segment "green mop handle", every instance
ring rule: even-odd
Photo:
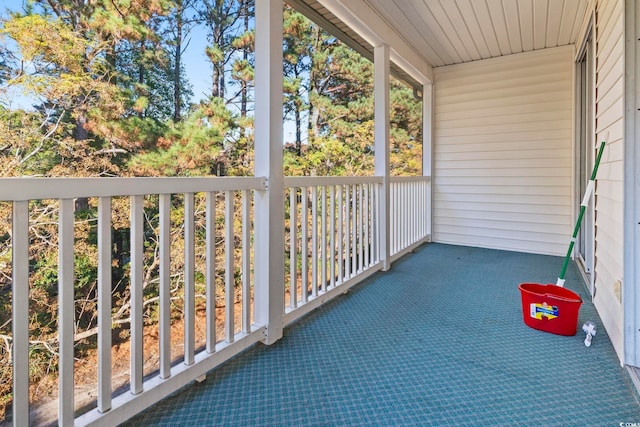
[[[570,258],[572,254],[575,243],[580,227],[587,205],[595,186],[595,179],[605,145],[605,141],[602,141],[597,156],[593,170],[580,206],[580,210],[574,229],[571,241],[558,279],[556,285],[562,287],[564,286],[564,279]]]

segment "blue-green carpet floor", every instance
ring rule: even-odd
[[[286,329],[284,338],[270,347],[257,346],[211,372],[204,383],[195,383],[130,420],[127,425],[136,426],[518,426],[618,426],[625,423],[640,423],[640,403],[626,371],[621,366],[574,265],[568,270],[566,287],[581,294],[585,302],[580,310],[579,327],[588,319],[596,323],[599,329],[591,347],[584,346],[581,328],[575,337],[558,336],[528,328],[523,322],[518,284],[522,282],[555,283],[563,258],[429,243],[393,264],[391,271],[378,273],[350,291]]]

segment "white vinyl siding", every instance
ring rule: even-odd
[[[620,284],[623,278],[623,245],[624,241],[623,226],[623,183],[624,81],[624,0],[598,0],[596,7],[596,55],[597,59],[596,80],[596,140],[597,146],[608,135],[607,144],[598,173],[596,190],[595,279],[596,294],[594,302],[620,359],[623,354],[623,314]]]
[[[546,254],[561,255],[565,253],[572,230],[572,175],[573,137],[572,112],[573,46],[536,51],[434,69],[434,165],[433,180],[434,196],[433,239],[438,242]]]

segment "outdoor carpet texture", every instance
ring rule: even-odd
[[[580,294],[583,300],[577,336],[558,336],[529,328],[523,323],[519,282],[555,283],[564,259],[557,257],[439,244],[426,244],[394,263],[388,272],[379,272],[285,330],[284,338],[270,346],[258,345],[211,372],[203,383],[194,383],[125,423],[132,426],[565,426],[618,426],[622,423],[640,423],[640,402],[626,370],[622,368],[575,266],[571,264],[566,276],[566,287]],[[591,319],[599,328],[590,348],[585,346],[581,325]]]

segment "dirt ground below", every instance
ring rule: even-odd
[[[97,403],[97,379],[98,351],[94,348],[88,350],[83,358],[76,358],[74,365],[75,407],[78,412],[83,413],[95,408]],[[51,374],[30,387],[31,402],[30,425],[53,426],[57,425],[58,407],[58,388],[57,375]],[[112,346],[112,389],[115,395],[128,390],[130,374],[130,342],[128,338],[128,329],[121,329],[120,334],[126,338]],[[159,371],[159,324],[145,325],[144,332],[144,353],[143,372],[146,377]],[[180,317],[172,319],[170,336],[171,340],[171,354],[172,364],[181,361],[184,355],[184,320]],[[203,305],[197,308],[195,324],[196,352],[206,346],[206,312]],[[218,342],[224,339],[225,307],[216,307],[216,335]],[[234,308],[234,323],[238,333],[241,326],[242,310],[241,303],[237,302]],[[5,417],[0,418],[0,426],[10,426],[11,407],[7,407]]]

